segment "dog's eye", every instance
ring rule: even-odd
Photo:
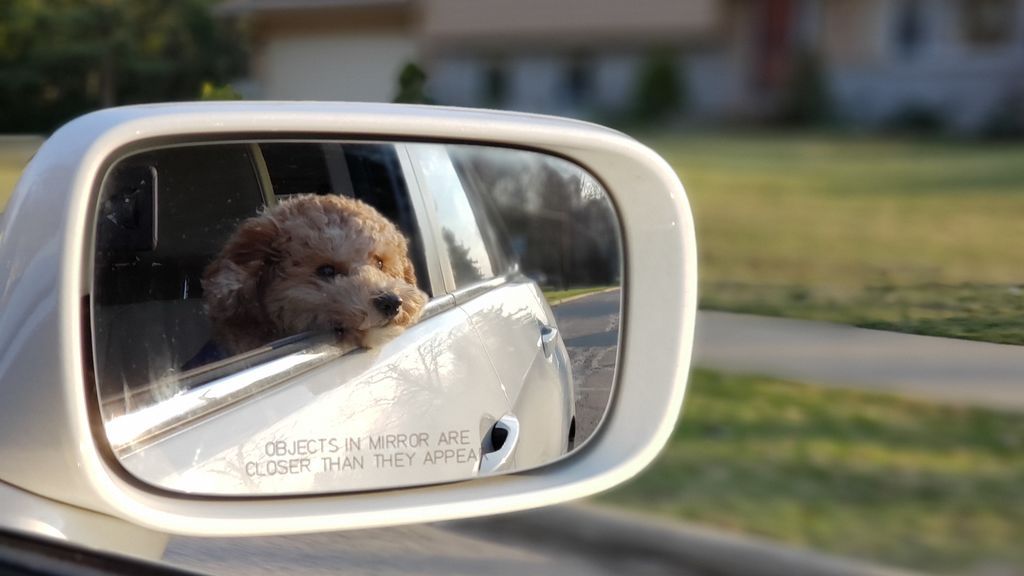
[[[316,274],[323,278],[331,278],[337,275],[336,269],[330,265],[322,265],[316,269]]]
[[[376,267],[379,269],[383,269],[384,264],[383,260],[379,257],[374,257]]]

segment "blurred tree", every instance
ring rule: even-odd
[[[143,102],[197,99],[204,81],[221,84],[243,70],[244,54],[240,37],[229,23],[215,19],[212,9],[218,0],[5,0],[0,3],[0,132],[46,132],[75,116],[100,107]]]
[[[417,64],[410,62],[403,67],[399,75],[398,82],[398,91],[393,102],[400,103],[431,104],[433,103],[426,93],[426,88],[427,75]]]

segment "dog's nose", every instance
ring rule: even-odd
[[[373,301],[375,308],[387,317],[393,317],[397,314],[402,303],[402,299],[394,293],[387,293],[376,297]]]

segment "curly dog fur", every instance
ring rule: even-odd
[[[428,296],[416,287],[415,271],[408,254],[408,242],[398,229],[371,206],[347,197],[303,195],[285,200],[262,214],[244,221],[230,238],[217,258],[206,268],[203,279],[204,299],[216,341],[234,355],[278,339],[310,330],[337,330],[346,342],[372,349],[387,341],[417,321]]]

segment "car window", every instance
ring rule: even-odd
[[[617,223],[603,187],[586,170],[560,158],[525,150],[450,144],[447,150],[457,173],[481,221],[486,221],[484,239],[493,254],[498,254],[505,270],[521,272],[542,285],[564,289],[570,286],[601,286],[618,282],[620,263]]]
[[[469,198],[444,145],[410,144],[409,149],[423,186],[432,199],[445,250],[451,267],[455,289],[465,288],[479,282],[493,278],[496,274],[495,260],[485,241]]]
[[[501,193],[500,186],[496,186],[495,175],[501,173],[501,168],[511,163],[518,164],[515,159],[521,154],[517,151],[476,146],[450,145],[446,148],[453,165],[478,220],[485,245],[499,274],[518,270],[518,261],[511,248],[509,233],[496,196]]]
[[[94,269],[94,343],[100,366],[118,366],[118,374],[99,379],[105,394],[117,394],[149,382],[154,375],[181,368],[208,340],[210,328],[203,308],[201,280],[204,268],[242,221],[259,213],[264,206],[264,193],[254,162],[255,151],[246,144],[226,144],[212,155],[208,147],[179,147],[141,153],[118,163],[105,180],[97,222],[97,248]],[[208,201],[214,194],[223,195],[217,202]]]

